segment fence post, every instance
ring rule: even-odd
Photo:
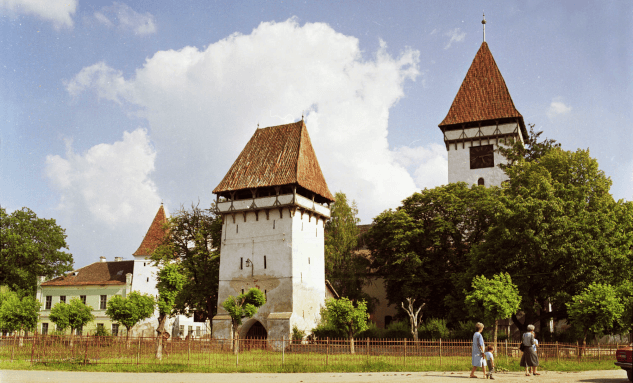
[[[188,352],[188,358],[187,362],[188,361],[187,365],[191,364],[190,363],[190,344],[191,340],[189,340],[191,339],[187,340]]]
[[[442,364],[442,340],[440,337],[439,342],[439,351],[440,367]]]
[[[367,337],[366,344],[367,363],[369,364],[369,360],[370,356],[369,351],[369,337]]]
[[[600,362],[601,359],[601,351],[600,342],[598,342],[598,358]]]
[[[404,366],[406,367],[407,348],[407,340],[408,339],[404,338]]]
[[[282,338],[282,366],[285,365],[285,334]]]
[[[505,353],[506,365],[508,365],[508,341],[506,337],[505,342]]]
[[[328,365],[329,361],[329,337],[326,337],[326,366]]]
[[[88,364],[87,363],[88,346],[88,339],[85,337],[84,336],[85,348],[84,365]]]
[[[556,353],[557,365],[559,362],[559,344],[557,340],[556,342]]]
[[[238,366],[239,362],[239,337],[238,337],[235,342],[236,353],[236,367]]]
[[[100,336],[98,336],[97,339],[97,350],[95,358],[95,361],[98,363],[100,352]]]
[[[577,351],[576,349],[577,353],[578,363],[580,363],[580,350],[578,341],[576,341]]]
[[[35,344],[37,340],[37,332],[35,332],[32,342],[33,343],[32,347],[31,362],[31,367],[33,364],[34,355],[35,349]]]
[[[137,366],[139,365],[140,355],[141,340],[140,336],[139,338],[137,352]]]

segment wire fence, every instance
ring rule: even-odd
[[[471,361],[472,341],[446,340],[375,339],[355,339],[353,343],[346,339],[329,339],[309,341],[294,341],[286,339],[242,339],[238,341],[237,352],[233,352],[233,342],[229,339],[196,338],[180,340],[174,339],[164,341],[162,359],[156,359],[157,337],[120,337],[35,335],[30,337],[0,338],[0,361],[24,361],[32,364],[69,363],[86,365],[91,364],[166,364],[210,366],[229,370],[237,368],[273,368],[293,364],[308,367],[325,368],[343,365],[383,364],[408,369],[418,369],[431,366],[469,366]],[[604,359],[614,360],[618,345],[591,345],[556,343],[539,343],[538,355],[541,362],[556,361],[598,361]],[[519,342],[497,342],[497,363],[516,361],[523,355],[518,348]]]

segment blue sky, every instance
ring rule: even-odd
[[[446,152],[439,127],[482,41],[481,15],[486,11],[486,39],[516,106],[526,121],[570,151],[587,147],[613,182],[612,193],[616,199],[633,200],[633,130],[631,124],[633,105],[633,4],[629,1],[458,1],[228,2],[188,1],[176,6],[173,2],[52,0],[45,1],[1,0],[0,5],[0,204],[10,211],[26,206],[65,227],[77,268],[98,260],[99,256],[132,258],[162,200],[169,212],[197,200],[205,208],[214,198],[212,192],[257,127],[293,122],[304,114],[319,161],[332,192],[341,190],[357,202],[364,223],[421,188],[447,183]]]

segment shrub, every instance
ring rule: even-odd
[[[292,331],[292,337],[293,343],[301,343],[301,342],[304,338],[306,334],[307,333],[303,330],[301,330],[295,325],[294,324]]]
[[[94,336],[111,336],[110,332],[103,327],[105,326],[97,326]]]
[[[413,337],[411,333],[410,326],[409,322],[403,321],[392,322],[392,323],[388,325],[386,330],[384,333],[384,338],[394,338],[398,339],[407,338],[412,339]]]
[[[466,322],[459,321],[456,327],[452,330],[451,334],[451,338],[454,339],[464,340],[468,340],[472,339],[475,331],[475,327],[476,321],[464,321]]]
[[[450,338],[450,332],[446,324],[446,320],[444,319],[429,318],[420,326],[419,330],[419,339],[446,339]]]
[[[382,338],[384,337],[384,330],[377,327],[375,323],[373,322],[369,322],[368,324],[368,328],[365,330],[359,333],[356,337],[358,339],[364,339],[369,338],[373,339]]]
[[[330,339],[339,338],[346,338],[346,334],[339,329],[329,325],[320,323],[316,328],[312,329],[312,333],[315,339],[321,339],[332,338]]]

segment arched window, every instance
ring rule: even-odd
[[[484,186],[485,184],[484,178],[481,178],[481,176],[478,180],[478,185]]]

